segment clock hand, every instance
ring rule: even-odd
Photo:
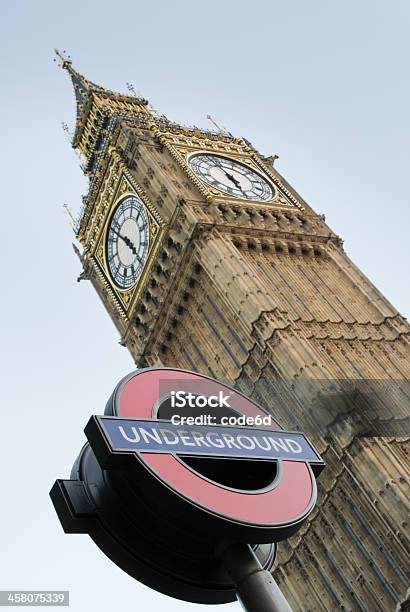
[[[118,235],[118,237],[122,239],[126,245],[130,248],[134,255],[137,255],[137,251],[134,244],[132,242],[128,237],[124,236],[119,232],[113,228],[111,228],[111,231],[116,234]]]
[[[239,182],[233,175],[228,173],[226,169],[222,166],[223,165],[215,161],[216,166],[220,168],[224,173],[229,180],[240,190],[243,191],[243,190]]]
[[[133,244],[129,238],[125,236],[119,235],[119,236],[129,248],[130,248],[134,255],[137,255],[137,251],[134,244]]]
[[[236,187],[242,191],[242,188],[238,180],[232,175],[225,171],[225,173],[227,177]]]

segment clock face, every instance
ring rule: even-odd
[[[109,223],[106,244],[106,257],[111,276],[115,284],[122,289],[127,289],[133,286],[141,275],[147,256],[149,244],[149,221],[144,205],[137,196],[127,196],[117,205]]]
[[[191,169],[203,180],[222,191],[232,196],[249,200],[257,200],[262,201],[271,200],[275,194],[273,187],[262,177],[247,166],[228,158],[212,154],[198,154],[191,157],[188,162]]]

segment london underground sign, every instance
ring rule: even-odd
[[[316,477],[325,464],[303,432],[285,432],[263,408],[237,391],[215,380],[193,372],[163,368],[136,371],[121,381],[108,402],[104,416],[92,416],[84,430],[88,440],[74,466],[70,480],[58,480],[50,493],[65,532],[86,532],[114,562],[143,583],[174,597],[204,603],[222,603],[236,599],[235,586],[215,559],[215,548],[223,539],[252,544],[263,567],[269,569],[273,564],[276,542],[295,533],[308,517],[316,502]]]

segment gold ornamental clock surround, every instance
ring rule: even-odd
[[[59,54],[62,67],[69,72],[75,91],[77,115],[73,146],[85,156],[89,187],[76,229],[84,278],[91,282],[118,330],[121,340],[139,367],[166,366],[194,370],[228,382],[269,409],[271,393],[283,394],[283,413],[275,415],[283,427],[315,434],[314,443],[328,466],[318,482],[318,505],[297,536],[281,543],[274,576],[295,610],[323,612],[333,609],[375,611],[405,609],[408,592],[409,525],[408,513],[410,360],[408,323],[347,256],[340,238],[264,157],[246,140],[221,132],[185,127],[152,113],[145,99],[109,91],[89,81],[73,68],[70,60]],[[384,425],[383,436],[358,432],[353,423],[378,414]]]

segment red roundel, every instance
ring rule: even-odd
[[[234,489],[217,483],[201,475],[178,456],[172,453],[161,453],[139,452],[139,459],[152,473],[170,489],[200,509],[233,523],[277,533],[279,540],[286,536],[280,534],[290,528],[293,533],[304,521],[312,510],[316,501],[316,480],[308,463],[280,459],[276,476],[270,485],[260,490],[252,491]],[[112,410],[115,416],[146,419],[156,419],[158,404],[171,390],[186,389],[210,395],[217,395],[222,390],[230,393],[230,404],[237,413],[253,417],[266,417],[267,413],[258,405],[235,390],[215,380],[193,372],[174,369],[163,368],[140,370],[130,375],[121,382],[114,393]],[[281,429],[280,425],[272,421],[273,425],[261,427],[273,430]]]

